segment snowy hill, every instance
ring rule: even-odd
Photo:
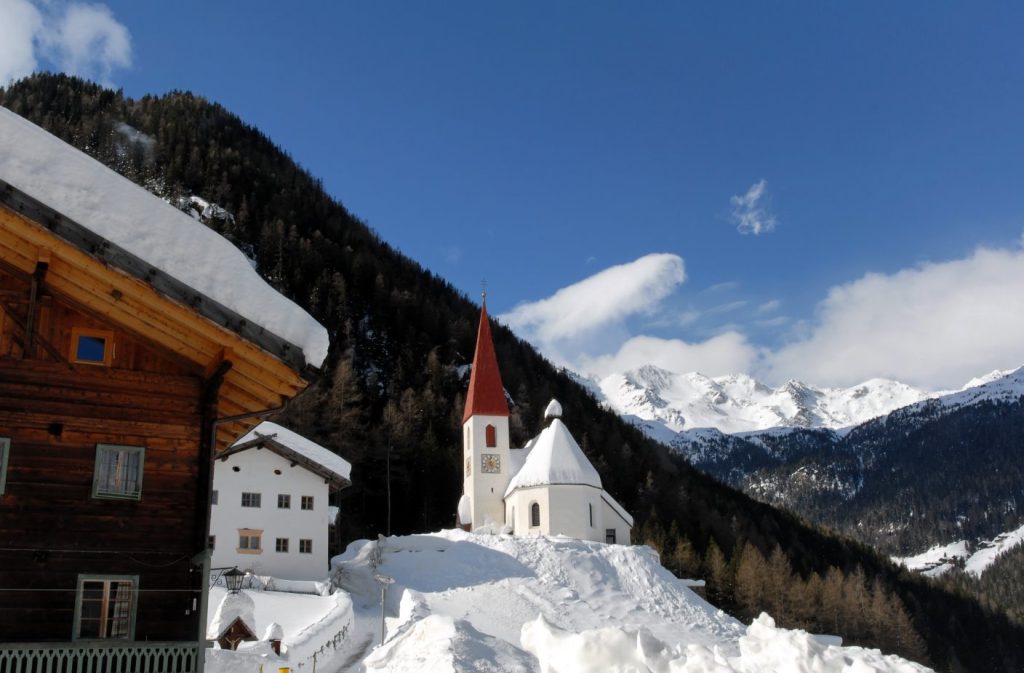
[[[634,420],[652,437],[670,443],[678,433],[711,427],[727,434],[750,433],[779,428],[821,428],[837,430],[857,425],[904,407],[930,399],[948,397],[952,405],[978,401],[984,396],[994,397],[1024,391],[1024,368],[1013,371],[997,371],[969,382],[960,391],[930,392],[888,379],[873,379],[849,388],[820,388],[793,380],[775,389],[743,374],[711,378],[698,373],[678,374],[652,366],[589,381],[589,388],[609,407],[621,415]]]
[[[747,627],[710,605],[660,565],[650,548],[600,544],[563,538],[522,538],[443,531],[432,534],[356,542],[332,563],[341,586],[350,594],[353,618],[337,651],[329,646],[320,656],[326,670],[341,671],[538,673],[543,672],[686,671],[757,672],[796,670],[825,673],[856,670],[906,673],[930,670],[901,658],[858,647],[840,647],[839,639],[778,628],[766,614]],[[313,604],[310,622],[323,622],[323,600],[297,595],[294,608],[287,608],[276,593],[278,620],[295,623],[295,612]],[[393,578],[386,595],[386,642],[380,647],[380,587],[374,576]],[[214,673],[243,669],[217,650],[208,660]],[[257,618],[264,596],[256,593]]]
[[[974,550],[970,551],[966,539],[943,545],[937,545],[920,554],[908,557],[894,557],[892,561],[905,565],[908,569],[917,570],[928,576],[938,576],[948,571],[956,564],[962,563],[966,572],[977,577],[983,574],[1001,554],[1024,542],[1024,525],[1015,530],[1001,534],[990,540],[983,541],[973,546]]]

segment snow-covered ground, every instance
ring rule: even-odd
[[[1024,525],[1015,530],[998,535],[994,539],[977,544],[974,552],[969,552],[967,542],[962,540],[944,545],[937,545],[919,554],[908,557],[894,557],[893,561],[904,565],[911,570],[916,570],[927,576],[938,576],[948,571],[956,564],[962,561],[965,571],[977,577],[982,575],[998,556],[1024,541]]]
[[[646,547],[601,544],[560,537],[515,538],[505,535],[472,534],[456,530],[354,543],[332,563],[339,582],[351,598],[352,619],[343,654],[318,662],[317,670],[327,673],[375,671],[407,672],[576,673],[625,671],[671,673],[698,671],[757,673],[786,670],[826,673],[854,671],[901,673],[928,671],[924,667],[872,650],[840,646],[837,638],[777,628],[766,614],[747,627],[710,605],[659,564],[656,554]],[[257,615],[270,614],[284,626],[286,647],[308,608],[312,619],[323,619],[326,598],[256,592]],[[380,647],[380,584],[374,577],[391,577],[385,602],[385,643]],[[215,650],[208,660],[211,673],[243,671],[223,667],[232,654]]]

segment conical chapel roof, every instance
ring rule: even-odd
[[[531,486],[553,484],[579,484],[602,488],[600,477],[595,468],[585,455],[561,419],[555,417],[549,426],[537,437],[523,466],[509,483],[504,495],[506,498],[518,488]]]
[[[463,424],[473,415],[509,416],[509,411],[499,370],[485,302],[481,314],[470,381],[465,406]]]

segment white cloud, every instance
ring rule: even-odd
[[[14,80],[29,74],[35,70],[37,65],[35,39],[43,24],[42,15],[28,0],[0,0],[0,86],[4,86]]]
[[[715,314],[720,314],[729,313],[739,309],[745,306],[749,303],[747,300],[738,300],[717,305],[706,310],[705,313],[714,315]]]
[[[0,85],[28,75],[38,68],[40,59],[64,72],[98,80],[109,86],[111,76],[116,69],[130,66],[132,61],[131,37],[127,28],[115,19],[109,8],[100,4],[52,2],[33,3],[26,0],[0,0]]]
[[[684,262],[678,255],[662,253],[646,255],[632,262],[608,268],[558,291],[550,297],[536,302],[522,304],[500,317],[502,321],[525,337],[543,345],[566,339],[571,339],[609,324],[619,322],[631,315],[649,312],[664,298],[685,280]]]
[[[761,179],[750,187],[745,194],[732,196],[730,202],[732,206],[731,219],[737,226],[737,230],[743,234],[753,234],[757,235],[773,231],[778,221],[764,203],[767,199],[767,180]]]
[[[778,310],[781,305],[781,301],[777,299],[773,299],[760,304],[755,311],[759,314],[771,313]]]
[[[593,357],[582,357],[579,363],[580,369],[586,373],[602,377],[611,374],[634,369],[646,364],[652,364],[673,372],[684,372],[699,371],[709,376],[716,376],[749,371],[754,363],[758,352],[747,340],[745,336],[735,331],[730,331],[697,343],[691,343],[678,339],[665,339],[643,335],[630,338],[615,353]]]
[[[1024,365],[1024,250],[1016,248],[1003,250],[979,249],[965,259],[925,264],[889,275],[872,273],[849,283],[832,288],[816,310],[816,316],[805,336],[767,356],[765,370],[774,379],[799,378],[821,385],[851,385],[873,377],[888,377],[932,389],[956,387],[981,373]]]

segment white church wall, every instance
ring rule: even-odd
[[[615,542],[621,544],[631,544],[630,534],[631,528],[629,524],[620,516],[618,512],[602,498],[600,503],[602,524],[601,528],[598,532],[600,536],[600,541],[605,542],[608,529],[615,529]]]
[[[585,485],[554,484],[518,489],[507,498],[505,505],[505,516],[515,535],[562,535],[599,542],[606,542],[608,529],[615,529],[615,543],[630,544],[631,527],[604,499],[610,497],[601,490]],[[530,506],[535,502],[540,505],[540,526],[530,526]]]
[[[260,574],[289,579],[324,579],[328,572],[328,487],[324,479],[266,449],[253,448],[215,461],[213,489],[217,492],[217,503],[211,507],[211,535],[215,537],[212,558],[213,567],[238,567]],[[239,548],[240,530],[261,531],[259,553]],[[242,493],[260,493],[260,507],[242,507]],[[278,494],[290,495],[290,508],[278,508]],[[288,552],[276,551],[276,538],[288,539]],[[302,510],[302,496],[313,496],[313,510]],[[311,553],[300,552],[300,540],[311,540]]]
[[[474,415],[463,425],[463,450],[464,493],[469,495],[473,519],[472,526],[476,528],[492,522],[500,527],[505,522],[503,498],[504,492],[511,478],[508,418],[499,416]],[[497,456],[498,472],[490,473],[484,471],[484,455]],[[487,425],[495,426],[495,446],[487,447]]]

